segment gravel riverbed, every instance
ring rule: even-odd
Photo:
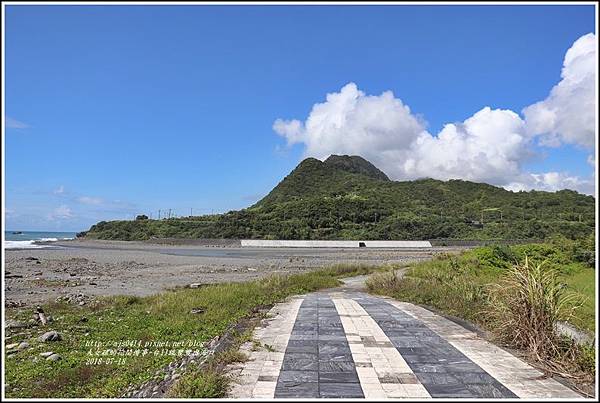
[[[146,296],[174,287],[235,281],[247,281],[278,273],[295,273],[339,263],[362,263],[366,264],[405,263],[432,258],[435,254],[460,250],[460,247],[439,247],[424,249],[329,249],[289,248],[241,248],[234,242],[195,241],[170,243],[158,243],[113,241],[73,240],[52,243],[51,248],[39,249],[5,250],[5,306],[29,305],[67,297],[79,303],[89,297],[115,295],[127,295]]]

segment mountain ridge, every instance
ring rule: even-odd
[[[442,181],[428,178],[410,181],[392,181],[380,170],[362,157],[333,155],[323,161],[313,158],[304,159],[263,198],[248,208],[217,215],[174,218],[163,220],[146,220],[101,222],[91,227],[86,236],[91,238],[133,240],[147,239],[151,237],[212,238],[296,239],[400,239],[413,240],[446,238],[461,239],[539,239],[558,234],[571,238],[586,236],[595,229],[595,198],[566,189],[556,192],[530,191],[514,192],[488,184],[457,180]]]

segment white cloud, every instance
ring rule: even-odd
[[[544,173],[523,173],[516,181],[504,186],[509,190],[516,191],[536,189],[534,190],[555,191],[565,189],[576,190],[582,193],[589,194],[593,194],[595,190],[595,183],[593,179],[587,179],[569,175],[563,172],[548,172]]]
[[[75,217],[72,211],[69,207],[65,205],[62,205],[57,208],[53,210],[50,214],[48,214],[47,218],[52,221],[57,220],[70,219]]]
[[[425,129],[425,123],[411,113],[410,109],[390,91],[385,92],[378,96],[368,96],[358,89],[355,83],[349,83],[338,93],[327,94],[326,102],[314,105],[305,123],[296,120],[286,121],[279,119],[275,121],[273,128],[278,134],[286,138],[289,145],[302,143],[306,146],[305,155],[323,159],[332,154],[359,154],[384,170],[394,168],[389,162],[403,156],[409,147]]]
[[[596,163],[596,159],[594,154],[590,154],[587,159],[588,164],[591,165],[595,170]]]
[[[589,148],[594,148],[596,121],[596,104],[595,100],[597,57],[597,39],[594,33],[590,33],[579,38],[566,53],[561,74],[561,81],[553,87],[548,97],[544,100],[524,108],[523,112],[528,130],[532,135],[541,135],[540,142],[545,145],[557,146],[563,143],[573,144]]]
[[[5,128],[16,129],[25,129],[30,127],[29,125],[23,122],[17,120],[7,116],[5,118]]]
[[[52,192],[55,194],[59,195],[64,194],[65,190],[64,186],[62,185],[60,186]]]
[[[440,179],[462,179],[485,182],[514,190],[529,189],[557,190],[564,187],[592,194],[594,190],[594,180],[575,177],[563,172],[529,173],[522,167],[534,154],[533,147],[537,136],[542,136],[547,143],[551,139],[587,146],[594,145],[595,121],[595,102],[586,98],[595,88],[594,77],[589,78],[590,60],[590,36],[586,35],[576,42],[566,55],[561,82],[553,89],[549,98],[539,104],[544,106],[525,110],[525,119],[512,111],[485,107],[463,122],[446,124],[438,134],[431,134],[426,129],[426,123],[389,90],[378,96],[370,96],[359,90],[355,83],[349,83],[338,92],[327,94],[325,102],[315,104],[305,121],[277,119],[273,125],[274,131],[286,139],[288,145],[303,144],[305,157],[324,159],[333,154],[348,154],[361,155],[388,174],[392,179],[401,180],[429,177]],[[585,99],[577,111],[570,107]],[[596,160],[593,154],[588,161]]]
[[[103,203],[103,200],[99,198],[86,196],[82,196],[77,198],[77,201],[83,204],[92,205],[99,205]]]
[[[450,179],[462,179],[485,182],[500,185],[506,184],[507,178],[516,177],[521,173],[521,165],[531,155],[527,147],[530,141],[524,133],[524,123],[517,114],[508,110],[493,110],[487,106],[462,123],[445,125],[436,137],[428,133],[423,133],[410,146],[408,154],[392,172],[394,177],[405,179],[424,177],[431,177],[445,180]]]

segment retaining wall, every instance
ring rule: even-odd
[[[331,240],[241,240],[241,247],[281,247],[320,248],[357,248],[361,247],[372,248],[428,248],[433,247],[429,241],[381,241],[367,240],[363,241]]]

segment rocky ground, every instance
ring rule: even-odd
[[[274,274],[299,272],[338,263],[360,263],[369,264],[400,263],[428,259],[438,253],[458,251],[460,247],[440,247],[423,250],[343,249],[283,249],[242,248],[233,243],[198,242],[160,242],[86,241],[75,240],[53,243],[53,249],[5,250],[5,305],[9,307],[25,306],[62,298],[77,304],[85,304],[88,299],[96,296],[117,295],[128,295],[145,296],[175,287],[233,281],[246,281]]]

